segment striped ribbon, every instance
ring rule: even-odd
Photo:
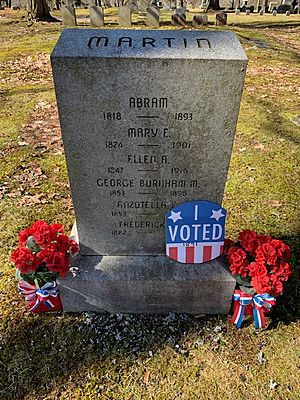
[[[30,311],[34,312],[39,306],[42,303],[50,310],[55,308],[55,305],[51,301],[59,296],[58,292],[57,283],[55,282],[51,282],[47,283],[38,290],[35,285],[32,285],[22,279],[18,284],[18,289],[20,293],[24,296],[27,301],[33,302],[29,310]]]
[[[267,293],[254,295],[254,296],[241,291],[242,290],[235,290],[233,296],[233,315],[230,321],[233,324],[238,328],[240,328],[242,323],[245,311],[245,307],[250,304],[252,305],[254,321],[256,329],[265,327],[265,317],[264,312],[268,312],[275,303],[275,298]]]

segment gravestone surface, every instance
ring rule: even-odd
[[[180,7],[176,9],[176,14],[180,15],[184,14],[185,16],[186,12],[186,8],[184,7]]]
[[[90,19],[91,25],[96,27],[103,26],[104,24],[104,15],[102,7],[93,5],[92,5],[89,7],[90,11]]]
[[[218,26],[222,26],[227,25],[227,14],[222,11],[218,12],[217,11],[215,18],[215,25]]]
[[[63,5],[62,4],[61,9],[62,22],[64,26],[76,26],[76,16],[74,7],[70,5]]]
[[[149,7],[150,3],[150,0],[139,0],[138,6],[138,10],[142,12],[146,12],[148,7]]]
[[[229,165],[247,60],[236,35],[230,32],[187,31],[89,30],[67,29],[62,34],[51,56],[58,107],[74,206],[81,254],[74,262],[80,268],[81,274],[74,278],[70,274],[60,282],[63,305],[66,311],[105,310],[116,312],[168,312],[213,313],[228,312],[235,281],[223,267],[220,258],[201,265],[183,265],[165,257],[165,235],[164,218],[166,210],[185,201],[203,199],[221,204]]]
[[[178,14],[176,13],[171,16],[171,21],[172,25],[177,26],[181,26],[185,27],[186,25],[186,15],[184,14]]]
[[[130,27],[131,25],[131,11],[130,7],[124,6],[120,6],[119,9],[119,26],[126,27]]]
[[[198,15],[200,14],[196,15],[194,15],[193,20],[193,26],[195,27],[204,26],[208,24],[208,18],[207,14]]]
[[[159,8],[155,6],[150,6],[147,10],[146,21],[146,25],[150,27],[154,27],[158,28],[159,26]]]

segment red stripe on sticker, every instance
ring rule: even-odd
[[[204,246],[203,249],[203,262],[206,262],[211,260],[212,254],[212,246]]]
[[[187,246],[186,249],[186,263],[194,263],[194,246]]]
[[[224,251],[224,245],[221,245],[220,248],[220,255],[222,255]]]
[[[177,261],[178,259],[178,248],[176,247],[169,247],[169,257]]]

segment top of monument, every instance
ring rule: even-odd
[[[52,58],[78,57],[105,58],[140,58],[163,59],[204,59],[247,60],[246,55],[235,33],[227,31],[202,31],[172,30],[136,30],[86,29],[65,29],[62,33],[51,55]]]

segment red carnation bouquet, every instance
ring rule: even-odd
[[[229,239],[225,239],[224,250],[224,256],[230,270],[237,282],[237,289],[234,293],[233,314],[231,321],[238,327],[240,327],[244,314],[249,315],[253,312],[256,327],[264,327],[264,318],[263,311],[269,311],[271,306],[275,304],[275,297],[282,293],[283,289],[283,283],[288,280],[291,274],[291,267],[287,261],[290,257],[290,250],[288,246],[281,241],[268,236],[257,234],[256,232],[247,230],[239,233],[239,242],[234,242]]]
[[[78,246],[76,242],[64,234],[62,226],[59,224],[48,225],[45,221],[37,221],[28,228],[21,231],[18,236],[19,237],[18,246],[11,254],[10,259],[17,269],[18,286],[20,291],[30,303],[30,310],[35,312],[54,311],[61,307],[56,281],[57,278],[65,275],[68,271],[70,267],[70,257],[74,255],[78,252]],[[54,300],[57,300],[53,307],[50,306],[53,305]],[[35,305],[35,309],[31,309]]]

